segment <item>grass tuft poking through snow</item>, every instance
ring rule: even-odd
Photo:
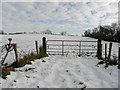
[[[5,79],[7,78],[7,75],[10,75],[10,71],[14,71],[14,68],[12,67],[8,67],[10,68],[2,68],[2,78]]]
[[[108,68],[109,66],[113,66],[116,65],[114,66],[118,65],[118,61],[117,58],[110,59],[110,60],[102,58],[101,58],[97,65],[101,64],[105,64],[105,68]]]

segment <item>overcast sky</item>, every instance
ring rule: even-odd
[[[59,33],[63,31],[65,31],[71,34],[81,34],[85,31],[84,30],[95,27],[101,24],[102,25],[108,25],[114,22],[117,22],[118,18],[118,2],[64,2],[66,3],[62,2],[2,2],[2,12],[0,11],[2,14],[2,25],[0,25],[5,32],[19,32],[23,31],[28,32],[33,31],[37,31],[39,32],[48,29],[55,33]]]

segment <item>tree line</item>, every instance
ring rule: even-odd
[[[92,29],[92,30],[89,29],[85,31],[83,36],[90,37],[103,40],[107,41],[118,42],[120,43],[120,25],[119,27],[117,23],[113,23],[110,25],[105,25],[103,26],[101,25],[97,27]]]
[[[63,31],[58,34],[54,33],[50,30],[46,29],[48,30],[46,30],[39,32],[35,31],[29,32],[17,32],[7,33],[2,30],[0,30],[0,34],[7,35],[5,34],[9,35],[20,34],[45,34],[58,35],[68,35],[68,33],[64,31]]]

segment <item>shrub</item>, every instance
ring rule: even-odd
[[[118,64],[117,60],[110,60],[109,63],[109,65],[118,65]]]
[[[17,67],[21,67],[26,65],[27,64],[31,64],[31,61],[34,61],[35,59],[39,59],[43,57],[46,57],[47,55],[43,53],[40,52],[39,54],[34,54],[36,53],[31,52],[31,54],[26,55],[21,59],[19,59],[19,64],[18,62]]]
[[[7,78],[7,75],[10,75],[10,71],[14,71],[14,68],[13,67],[9,67],[7,68],[2,68],[2,78],[5,79]]]

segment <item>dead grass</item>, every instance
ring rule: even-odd
[[[2,78],[5,79],[7,78],[7,75],[10,75],[10,71],[14,71],[14,68],[12,67],[8,67],[6,68],[2,68]]]
[[[106,69],[108,66],[118,65],[118,61],[116,57],[113,57],[113,59],[110,59],[110,60],[102,58],[100,62],[97,63],[99,64],[105,64]]]
[[[11,66],[4,68],[2,68],[2,78],[5,79],[7,78],[7,75],[10,75],[10,71],[14,71],[14,68],[17,68],[25,66],[27,64],[32,64],[31,61],[33,61],[37,59],[44,58],[42,57],[46,57],[49,55],[45,54],[44,55],[44,50],[41,46],[39,49],[39,54],[37,54],[33,52],[32,52],[29,54],[24,55],[23,58],[19,58],[19,62],[14,62]]]

